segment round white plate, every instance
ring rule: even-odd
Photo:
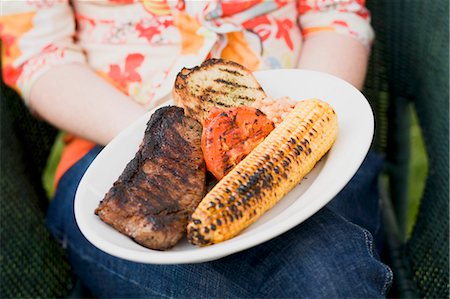
[[[98,204],[128,163],[134,156],[143,137],[147,121],[153,111],[148,113],[125,130],[103,149],[88,169],[81,181],[75,197],[75,214],[77,222],[83,234],[93,245],[110,254],[121,258],[142,263],[165,264],[192,263],[214,260],[259,244],[277,236],[299,224],[323,207],[341,190],[357,171],[368,151],[373,137],[374,122],[372,110],[364,96],[355,88],[341,79],[318,72],[299,70],[271,70],[254,73],[268,95],[277,98],[285,95],[297,100],[312,98],[318,98],[331,104],[338,116],[339,130],[337,139],[331,150],[316,166],[303,181],[257,221],[236,237],[221,243],[201,248],[191,245],[184,239],[172,249],[165,251],[158,251],[145,248],[101,221],[94,213]]]

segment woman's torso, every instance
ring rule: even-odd
[[[170,94],[174,78],[182,67],[191,67],[200,63],[208,57],[218,57],[235,60],[253,70],[296,66],[299,57],[301,42],[300,28],[297,24],[298,13],[294,1],[264,1],[260,0],[242,1],[235,0],[223,1],[181,1],[118,0],[84,1],[74,0],[73,5],[77,28],[77,43],[84,51],[88,62],[100,75],[139,102],[149,107],[156,105],[160,99]]]

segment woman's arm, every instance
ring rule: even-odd
[[[77,64],[73,63],[54,67],[39,78],[33,86],[30,93],[29,106],[41,117],[50,123],[59,128],[102,145],[106,144],[120,132],[145,112],[144,108],[131,100],[125,95],[101,78],[85,64]]]
[[[370,13],[366,8],[364,0],[329,1],[313,0],[298,0],[299,21],[304,38],[304,43],[299,64],[300,68],[315,70],[332,74],[345,80],[352,84],[359,89],[363,87],[367,66],[370,46],[374,38],[374,32],[370,24]]]
[[[2,62],[3,79],[5,83],[19,92],[28,106],[41,117],[57,127],[89,140],[103,145],[107,143],[125,127],[146,111],[95,73],[86,62],[86,58],[81,48],[74,41],[76,30],[75,17],[69,0],[60,1],[51,1],[43,5],[37,1],[7,1],[2,7],[3,13],[0,17],[0,37],[3,41]]]
[[[347,81],[359,89],[363,87],[367,66],[369,54],[367,48],[358,40],[350,36],[330,31],[326,31],[309,35],[305,39],[302,52],[299,63],[299,68],[319,71],[331,74],[341,78]]]

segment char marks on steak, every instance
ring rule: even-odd
[[[148,123],[143,140],[138,151],[135,156],[128,164],[118,179],[107,193],[95,212],[102,220],[133,239],[138,243],[148,248],[162,250],[173,247],[185,234],[188,219],[205,194],[205,165],[201,148],[201,137],[202,127],[197,121],[184,115],[183,109],[175,106],[169,106],[158,109],[152,116]]]

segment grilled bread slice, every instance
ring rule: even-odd
[[[220,59],[209,59],[200,65],[189,69],[184,67],[177,76],[173,91],[173,96],[175,105],[184,108],[186,115],[195,118],[202,124],[208,113],[212,107],[229,108],[244,105],[249,105],[256,100],[264,99],[267,96],[251,72],[243,66],[237,63]]]

